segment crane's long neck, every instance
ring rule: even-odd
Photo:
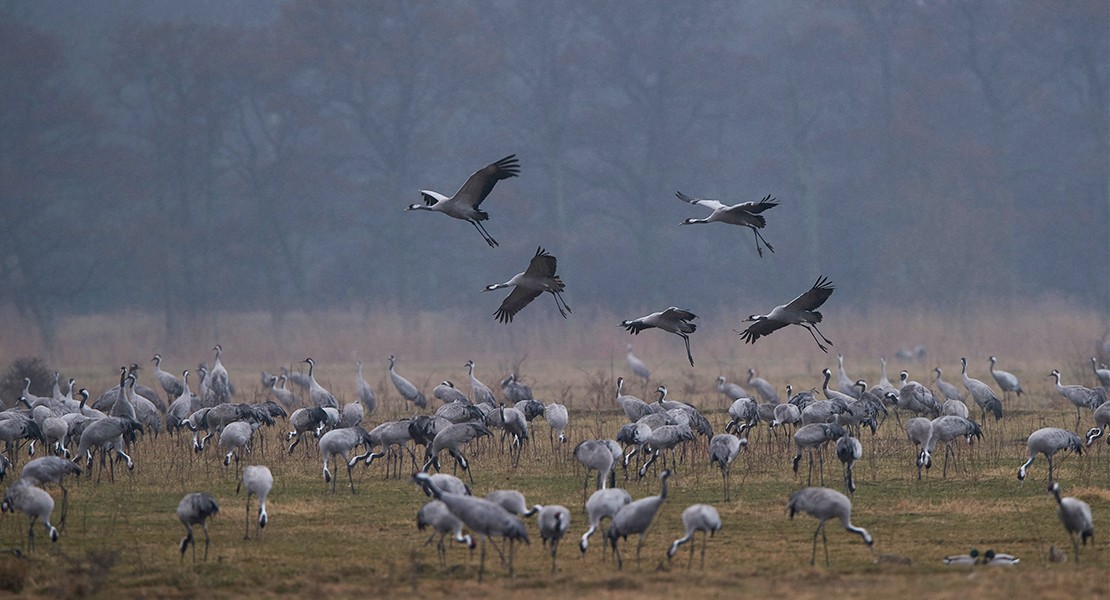
[[[661,501],[666,499],[668,491],[668,480],[671,473],[667,472],[661,478],[661,486],[660,499]]]
[[[829,387],[829,383],[831,379],[831,372],[827,370],[823,373],[824,379],[822,388],[827,397],[828,395]]]
[[[1059,372],[1055,370],[1050,374],[1055,380],[1055,384],[1058,388],[1062,387],[1061,382],[1061,377]]]

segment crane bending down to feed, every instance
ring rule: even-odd
[[[623,321],[619,324],[629,332],[637,335],[646,328],[657,328],[680,336],[684,341],[690,365],[694,365],[690,348],[689,334],[695,332],[697,327],[692,321],[698,316],[687,310],[674,307],[670,307],[663,311],[655,312],[640,318]]]
[[[847,531],[860,535],[870,549],[873,544],[873,538],[864,528],[854,526],[851,522],[851,514],[852,504],[850,499],[840,492],[828,488],[814,487],[807,487],[793,494],[788,501],[787,507],[791,520],[796,512],[804,512],[818,519],[819,523],[814,533],[813,542],[813,553],[811,559],[811,565],[815,565],[817,533],[821,533],[825,552],[826,566],[830,565],[829,561],[825,528],[826,522],[830,519],[838,519]]]
[[[673,472],[669,470],[665,470],[660,474],[661,486],[660,495],[643,498],[630,503],[620,508],[613,518],[607,536],[617,558],[619,571],[624,566],[618,545],[619,538],[626,538],[630,534],[638,534],[639,538],[637,545],[636,559],[639,567],[640,553],[647,532],[660,508],[667,497],[667,481]]]
[[[798,325],[807,329],[821,350],[827,353],[827,349],[817,338],[818,334],[826,344],[834,344],[820,332],[816,324],[822,322],[822,314],[817,310],[831,295],[835,288],[827,278],[819,277],[815,284],[808,290],[787,304],[776,306],[768,315],[751,315],[743,321],[754,323],[739,333],[744,341],[754,344],[756,340],[788,325]]]
[[[494,314],[501,323],[511,323],[514,316],[521,310],[544,292],[550,293],[555,298],[560,315],[565,319],[571,311],[562,296],[565,286],[560,277],[556,275],[557,259],[539,246],[525,271],[517,274],[504,283],[491,284],[484,287],[482,291],[490,291],[513,286],[513,291],[506,297]]]
[[[774,249],[762,236],[758,230],[766,227],[766,218],[759,214],[778,205],[774,198],[769,194],[758,202],[745,202],[729,206],[715,200],[693,197],[677,191],[675,196],[686,203],[707,208],[712,211],[708,217],[700,219],[694,218],[686,218],[680,225],[698,224],[718,222],[750,228],[754,232],[758,256],[762,257],[763,253],[760,244],[761,240],[773,254]]]
[[[469,222],[475,227],[490,247],[495,247],[499,244],[485,229],[481,222],[489,219],[489,214],[478,208],[498,181],[517,176],[520,171],[519,161],[514,154],[486,166],[471,175],[463,185],[453,196],[449,197],[431,190],[420,190],[425,204],[413,203],[404,210],[423,210],[439,212],[454,218]]]
[[[193,557],[194,563],[196,556],[196,546],[193,531],[193,526],[199,524],[205,532],[206,540],[204,560],[207,560],[210,539],[206,520],[219,512],[219,507],[214,497],[206,493],[200,492],[195,492],[184,495],[177,508],[176,514],[187,530],[187,534],[181,541],[179,547],[182,559],[189,545],[193,544]]]
[[[1076,538],[1077,534],[1085,547],[1088,539],[1093,539],[1094,529],[1091,508],[1087,503],[1074,497],[1061,497],[1060,490],[1058,483],[1052,481],[1047,490],[1053,494],[1058,504],[1057,515],[1067,531],[1073,544],[1074,555],[1077,563],[1079,559],[1079,542]]]
[[[1048,479],[1051,484],[1053,480],[1053,456],[1061,450],[1072,450],[1081,455],[1084,447],[1078,435],[1068,430],[1051,427],[1046,427],[1037,430],[1028,436],[1027,445],[1028,460],[1018,469],[1018,479],[1022,481],[1026,478],[1027,469],[1033,462],[1037,454],[1045,454],[1049,468]]]
[[[703,532],[703,541],[701,551],[701,567],[704,568],[704,559],[708,537],[715,534],[722,526],[720,516],[715,508],[706,504],[694,504],[687,507],[681,514],[685,532],[684,536],[673,541],[667,552],[668,560],[672,559],[678,548],[682,544],[692,541],[697,531]],[[690,559],[688,563],[688,570],[692,564],[693,552],[693,544],[690,548]]]
[[[245,486],[247,490],[246,503],[246,526],[244,539],[250,539],[249,532],[250,520],[250,499],[252,495],[258,496],[259,506],[256,534],[256,539],[260,539],[260,531],[268,524],[268,514],[266,508],[268,495],[273,486],[273,475],[268,467],[260,465],[252,465],[244,468],[236,493],[238,494],[241,487]]]

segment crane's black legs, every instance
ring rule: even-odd
[[[490,247],[495,247],[499,246],[498,242],[493,238],[488,233],[481,224],[477,220],[468,220],[468,222],[472,223],[479,232]]]
[[[817,329],[815,326],[804,324],[806,323],[800,323],[800,325],[806,328],[810,332],[818,346],[823,352],[828,352],[827,348],[818,340],[817,335],[813,332]],[[827,344],[833,345],[831,341],[830,341],[821,334],[821,336]],[[818,329],[817,333],[820,333]]]
[[[691,354],[689,336],[686,334],[679,332],[675,332],[684,339],[685,346],[687,353],[689,362],[691,366],[694,366],[694,362]]]
[[[756,246],[758,255],[761,257],[763,256],[762,250],[760,246],[760,242],[761,240],[770,252],[774,253],[774,249],[759,232],[757,228],[753,227],[752,226],[752,230],[755,236],[756,240]]]

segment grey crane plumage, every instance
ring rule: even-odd
[[[936,367],[934,370],[936,374],[935,382],[943,397],[947,400],[954,400],[963,402],[964,398],[964,395],[959,393],[958,388],[954,385],[941,379],[943,373],[941,367]]]
[[[774,198],[768,195],[758,202],[746,202],[733,205],[726,205],[716,200],[693,197],[676,190],[676,197],[682,201],[690,204],[707,208],[712,211],[708,217],[700,219],[696,218],[688,218],[682,221],[680,225],[699,224],[718,222],[750,228],[754,232],[758,256],[762,257],[761,241],[773,253],[773,247],[762,237],[759,230],[766,226],[766,219],[761,213],[778,205]]]
[[[819,521],[813,537],[813,551],[810,564],[815,566],[817,534],[821,534],[825,551],[826,565],[829,566],[829,561],[825,528],[826,522],[831,519],[838,519],[847,531],[859,535],[870,549],[873,544],[873,538],[866,529],[854,526],[851,522],[852,502],[848,497],[838,491],[827,488],[815,487],[808,487],[794,493],[786,504],[791,520],[797,512],[803,512],[815,518]]]
[[[289,415],[289,423],[293,428],[286,436],[287,442],[295,439],[287,450],[291,455],[295,448],[301,441],[303,435],[308,432],[314,431],[323,423],[327,421],[327,415],[322,408],[316,406],[312,407],[305,407],[299,408]]]
[[[442,402],[447,403],[459,401],[463,402],[470,403],[470,399],[449,380],[445,380],[433,389],[433,396]]]
[[[309,366],[308,376],[309,380],[309,395],[314,405],[323,408],[338,408],[338,402],[333,394],[321,385],[315,378],[314,373],[315,361],[310,357],[301,362],[307,363]]]
[[[249,539],[250,522],[251,522],[250,512],[251,495],[257,496],[259,503],[258,517],[256,521],[256,539],[260,539],[261,531],[268,523],[267,501],[269,493],[272,489],[274,480],[271,470],[265,465],[249,465],[244,468],[236,491],[238,495],[241,487],[245,487],[247,491],[246,500],[246,526],[244,539]]]
[[[465,366],[468,370],[471,388],[472,401],[476,404],[485,404],[495,408],[498,404],[493,394],[491,389],[478,379],[474,374],[475,364],[472,360],[468,360]]]
[[[625,490],[621,488],[607,488],[598,490],[591,494],[585,505],[589,527],[580,539],[579,548],[584,558],[587,551],[589,538],[595,533],[603,519],[613,517],[623,506],[632,502],[631,495]]]
[[[498,181],[517,176],[520,171],[519,161],[514,154],[486,166],[472,174],[458,191],[451,198],[431,190],[420,190],[424,204],[413,203],[404,210],[425,210],[443,213],[451,217],[471,223],[491,248],[499,245],[489,234],[481,223],[489,218],[488,212],[478,209]]]
[[[701,551],[701,566],[704,570],[704,560],[707,543],[707,539],[721,529],[722,525],[721,519],[716,509],[708,504],[692,504],[685,509],[682,514],[682,520],[684,528],[684,536],[673,541],[667,552],[668,560],[672,559],[680,545],[692,541],[695,535],[699,531],[703,533],[703,541]],[[692,563],[693,553],[693,547],[691,544],[690,557],[688,564],[688,570]]]
[[[616,383],[616,401],[620,406],[629,422],[636,422],[645,416],[655,413],[650,405],[641,399],[631,395],[627,395],[623,394],[624,377],[618,377]]]
[[[637,335],[645,329],[657,328],[680,336],[684,341],[690,365],[693,366],[694,363],[690,349],[689,334],[696,331],[697,325],[691,322],[698,317],[688,310],[670,306],[667,310],[656,312],[636,319],[621,321],[620,326],[625,328],[629,333]]]
[[[332,460],[337,470],[340,456],[346,463],[351,493],[355,493],[352,474],[352,469],[358,462],[366,459],[370,455],[369,451],[365,454],[350,458],[350,452],[359,445],[372,446],[373,442],[367,431],[361,427],[350,427],[330,430],[321,436],[318,442],[319,451],[323,458],[323,473],[325,481],[332,484],[331,493],[335,493],[336,483],[335,478],[328,467],[328,461]]]
[[[219,439],[219,446],[227,451],[223,460],[225,468],[229,466],[234,456],[236,471],[236,480],[239,476],[239,468],[242,456],[246,452],[252,441],[254,430],[250,422],[240,420],[227,424],[220,430]]]
[[[419,472],[413,475],[414,482],[421,485],[437,499],[443,501],[450,511],[457,517],[474,533],[483,536],[479,575],[479,581],[484,575],[485,540],[494,537],[508,538],[510,545],[508,567],[510,576],[514,576],[513,559],[513,545],[518,540],[528,543],[528,537],[524,526],[520,519],[497,504],[486,499],[446,492],[436,486],[427,473]]]
[[[495,490],[485,496],[486,499],[501,506],[511,513],[518,516],[529,517],[534,515],[541,508],[540,504],[529,507],[523,493],[517,490],[505,489]]]
[[[566,438],[565,431],[569,421],[569,414],[566,406],[554,402],[545,406],[544,417],[550,427],[550,432],[557,433],[557,438],[560,443],[566,443]]]
[[[930,456],[925,450],[932,436],[932,427],[933,421],[924,417],[915,417],[908,420],[905,425],[905,428],[908,439],[915,445],[915,461],[918,472],[918,480],[922,479],[922,466],[926,469],[931,468],[931,461]]]
[[[272,397],[276,399],[279,403],[287,409],[291,409],[296,401],[296,396],[292,391],[287,388],[288,375],[284,374],[277,377],[271,377],[269,384],[269,391]]]
[[[1105,365],[1099,366],[1096,357],[1091,357],[1090,359],[1092,367],[1092,370],[1095,375],[1099,385],[1104,388],[1110,389],[1110,369],[1107,369]]]
[[[490,284],[484,287],[482,291],[491,291],[512,286],[513,290],[504,300],[494,315],[501,323],[511,323],[516,314],[535,299],[545,292],[550,293],[555,299],[560,315],[566,319],[571,310],[561,295],[566,286],[556,273],[558,259],[539,246],[525,271],[515,275],[505,282]]]
[[[809,451],[809,472],[807,481],[812,483],[813,452],[818,451],[820,462],[821,476],[823,481],[823,455],[819,452],[825,445],[847,435],[846,429],[838,425],[827,423],[813,423],[798,428],[793,436],[797,451],[792,460],[792,470],[796,475],[798,471],[798,466],[804,449]]]
[[[1093,389],[1078,385],[1062,385],[1060,371],[1054,368],[1048,376],[1055,379],[1055,390],[1076,407],[1076,429],[1079,429],[1081,418],[1081,409],[1086,408],[1094,410],[1106,402],[1106,389],[1101,387]]]
[[[956,456],[951,447],[952,442],[960,437],[965,437],[969,445],[973,443],[974,439],[982,439],[982,432],[980,426],[976,423],[964,417],[951,415],[935,418],[931,423],[931,433],[923,449],[925,464],[931,464],[931,456],[937,443],[941,442],[945,444],[945,462],[942,477],[946,478],[946,474],[949,455]]]
[[[1057,516],[1066,529],[1073,544],[1074,554],[1077,564],[1079,560],[1079,539],[1085,547],[1089,538],[1093,540],[1094,528],[1092,514],[1089,504],[1075,497],[1061,497],[1059,483],[1053,482],[1048,486],[1048,491],[1054,495],[1057,503]]]
[[[626,362],[632,373],[643,380],[645,384],[650,380],[650,371],[644,361],[634,355],[632,351],[632,343],[627,343]]]
[[[961,356],[962,376],[963,383],[969,394],[981,410],[981,419],[985,419],[986,414],[988,411],[994,414],[996,421],[1002,419],[1002,407],[1001,402],[991,387],[979,380],[969,376],[967,372],[967,359]]]
[[[86,426],[81,435],[74,459],[75,463],[83,457],[87,458],[87,466],[91,467],[92,451],[99,451],[101,468],[98,474],[98,481],[104,467],[110,447],[118,457],[125,460],[128,470],[134,470],[134,463],[131,457],[123,451],[123,437],[137,431],[141,431],[142,427],[138,421],[125,417],[104,417],[93,421]],[[111,461],[112,468],[111,475],[114,481],[114,461]]]
[[[417,525],[419,530],[423,531],[430,526],[434,531],[429,537],[425,544],[431,543],[437,532],[439,536],[437,547],[437,554],[440,559],[441,566],[446,566],[446,550],[445,539],[448,534],[452,535],[455,542],[462,543],[473,550],[475,544],[470,536],[462,534],[463,522],[454,515],[442,501],[433,499],[421,507],[417,515]]]
[[[210,543],[210,538],[207,524],[207,520],[219,512],[219,506],[216,500],[212,495],[202,492],[193,492],[185,495],[179,503],[176,510],[177,516],[187,530],[187,535],[180,541],[179,548],[182,559],[189,545],[193,544],[193,557],[194,563],[196,556],[196,546],[194,537],[193,526],[200,524],[206,535],[204,559],[206,562]]]
[[[35,485],[42,487],[49,483],[56,483],[63,492],[61,515],[59,519],[59,526],[64,526],[66,518],[68,499],[68,491],[63,482],[67,475],[81,475],[81,468],[73,462],[56,456],[44,456],[29,461],[23,468],[21,472],[21,478]]]
[[[1096,426],[1088,430],[1086,434],[1086,446],[1090,446],[1095,440],[1103,436],[1110,428],[1110,402],[1103,404],[1093,411],[1093,417]],[[1107,442],[1110,443],[1110,437]]]
[[[546,505],[539,508],[537,523],[540,535],[544,544],[550,547],[552,560],[551,573],[554,574],[556,570],[557,550],[560,542],[570,527],[571,517],[569,509],[561,505]]]
[[[221,360],[222,348],[218,343],[213,349],[215,356],[213,366],[204,379],[204,383],[206,392],[202,398],[203,406],[211,407],[223,403],[229,402],[232,394],[228,373]]]
[[[1072,450],[1081,455],[1083,451],[1082,440],[1073,432],[1064,429],[1052,427],[1046,427],[1034,431],[1027,440],[1027,448],[1028,460],[1018,469],[1018,479],[1023,481],[1026,477],[1027,469],[1034,461],[1035,457],[1039,454],[1044,454],[1047,460],[1049,469],[1048,478],[1049,482],[1053,482],[1053,455],[1062,450]]]
[[[855,381],[847,375],[844,365],[844,358],[843,354],[838,354],[838,386],[840,391],[844,394],[855,398],[859,398],[859,390],[856,389]]]
[[[406,401],[411,402],[418,408],[422,409],[428,406],[426,398],[419,390],[419,389],[408,380],[397,373],[395,369],[395,364],[396,360],[394,355],[389,355],[389,374],[392,382],[399,393]]]
[[[750,394],[741,386],[734,383],[728,382],[724,376],[719,376],[717,379],[716,389],[718,393],[724,395],[731,403],[742,398],[751,398]]]
[[[709,444],[709,459],[710,465],[716,464],[721,470],[724,492],[724,498],[726,502],[730,501],[730,476],[731,466],[739,454],[741,449],[747,446],[747,439],[738,437],[729,433],[722,433],[712,437]]]
[[[835,288],[827,278],[819,277],[815,284],[808,290],[787,304],[776,306],[768,315],[751,315],[743,321],[754,323],[742,332],[737,331],[745,342],[754,344],[756,340],[788,325],[798,325],[808,330],[820,349],[827,353],[827,349],[817,338],[818,334],[826,344],[833,345],[819,330],[816,325],[823,321],[822,313],[816,310],[831,296]]]
[[[181,381],[176,378],[173,374],[165,371],[161,368],[162,356],[156,353],[152,359],[155,364],[154,376],[159,385],[167,395],[169,403],[182,395],[184,389]]]
[[[862,457],[862,446],[860,441],[856,438],[849,435],[844,435],[838,439],[835,445],[836,455],[845,468],[845,486],[849,494],[853,494],[856,489],[853,472],[855,462]]]
[[[998,359],[993,355],[989,357],[990,369],[991,374],[1004,393],[1004,399],[1008,399],[1008,394],[1012,392],[1020,397],[1024,390],[1023,390],[1017,377],[1009,372],[994,368]]]
[[[780,401],[777,391],[768,381],[758,376],[755,368],[749,368],[747,381],[756,391],[765,403],[778,404]]]
[[[637,545],[637,566],[639,566],[641,549],[646,535],[656,515],[667,497],[667,483],[672,474],[671,470],[665,470],[660,474],[661,490],[659,495],[639,499],[621,507],[613,517],[606,536],[617,558],[618,569],[623,569],[623,562],[619,549],[618,542],[621,538],[625,539],[632,534],[637,534],[639,538]]]
[[[583,487],[583,498],[585,498],[589,480],[590,471],[597,471],[597,489],[607,488],[609,479],[615,476],[613,469],[613,456],[607,444],[599,440],[587,440],[578,444],[573,451],[574,457],[587,469]]]
[[[483,436],[492,436],[492,431],[482,423],[467,422],[450,425],[437,433],[428,449],[423,470],[426,471],[433,466],[440,471],[439,453],[446,449],[455,460],[456,465],[463,468],[473,484],[473,479],[468,459],[462,451],[462,447],[474,439]]]
[[[646,474],[648,469],[653,465],[661,454],[668,450],[672,451],[671,465],[673,470],[674,462],[674,449],[682,443],[692,441],[694,437],[693,431],[688,423],[672,425],[666,425],[653,429],[645,443],[645,449],[651,453],[650,458],[639,468],[639,477],[643,478]],[[664,464],[668,463],[665,458]]]
[[[56,542],[59,537],[58,529],[49,521],[55,505],[53,498],[44,490],[33,485],[29,480],[22,479],[8,487],[0,504],[0,512],[11,512],[20,511],[27,515],[30,521],[28,532],[28,551],[34,551],[34,528],[37,521],[41,519],[52,542]]]
[[[371,385],[364,379],[363,372],[363,362],[360,360],[356,362],[356,395],[363,406],[365,415],[373,415],[376,409],[376,396]]]
[[[796,405],[788,403],[785,403],[774,406],[774,419],[772,422],[772,427],[777,427],[785,425],[790,425],[795,426],[801,421],[801,411]]]

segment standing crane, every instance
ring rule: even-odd
[[[667,497],[667,481],[672,474],[670,470],[665,470],[660,474],[661,486],[660,495],[647,497],[634,501],[620,508],[613,518],[609,529],[607,533],[607,537],[616,556],[619,570],[623,568],[623,563],[618,544],[620,538],[626,539],[631,534],[638,534],[639,538],[637,545],[636,559],[638,568],[640,561],[640,554],[645,537],[656,515]]]
[[[869,532],[863,528],[854,526],[851,522],[851,516],[852,504],[850,499],[840,492],[828,488],[808,487],[794,493],[786,504],[791,520],[796,512],[804,512],[819,520],[818,526],[815,530],[813,540],[813,553],[811,559],[811,565],[815,565],[817,534],[821,534],[825,552],[826,566],[830,565],[829,560],[825,530],[826,522],[830,519],[838,519],[847,531],[859,535],[870,549],[873,544],[873,539]]]
[[[1003,391],[1004,396],[1003,400],[1008,400],[1009,393],[1013,392],[1020,398],[1023,390],[1017,377],[1006,371],[995,369],[997,358],[993,355],[989,357],[991,375]]]
[[[411,402],[418,408],[422,409],[428,406],[425,396],[408,380],[397,373],[395,369],[395,356],[391,354],[389,357],[389,374],[392,382],[399,393],[405,400]]]
[[[1085,547],[1088,539],[1093,539],[1094,529],[1091,508],[1087,503],[1074,497],[1061,497],[1059,484],[1053,481],[1047,490],[1054,495],[1058,505],[1056,514],[1067,531],[1072,542],[1077,564],[1079,560],[1079,542],[1076,538],[1077,534]]]

